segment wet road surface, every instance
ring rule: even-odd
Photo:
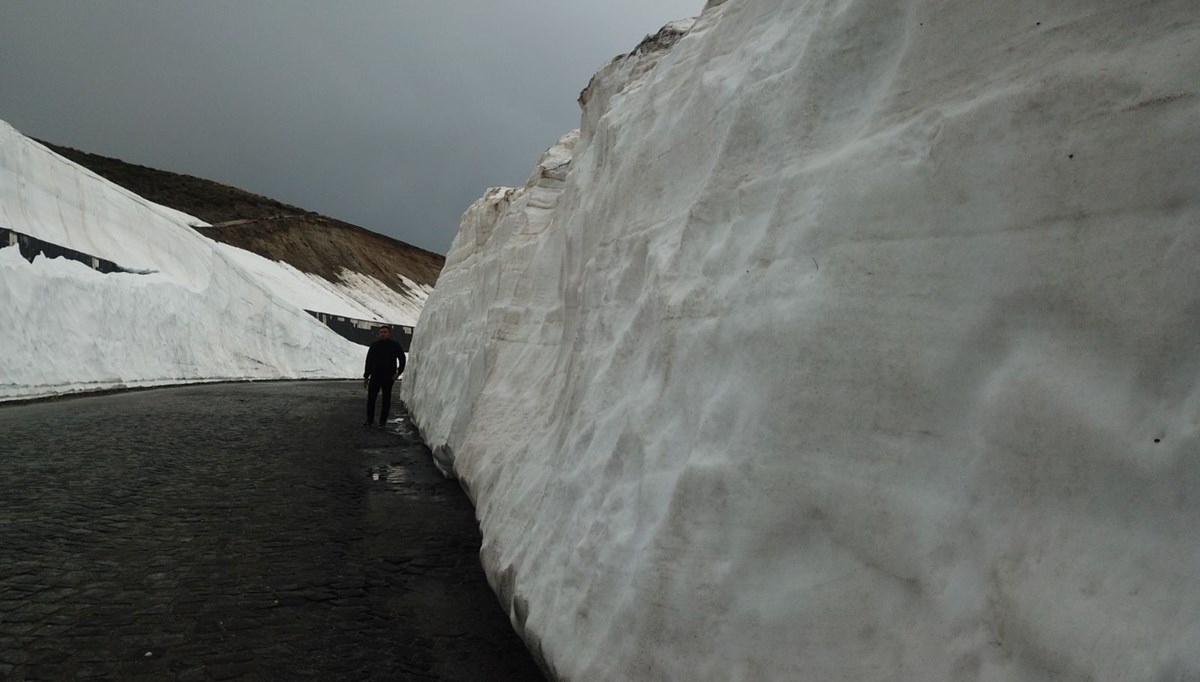
[[[396,413],[388,431],[363,428],[364,391],[356,382],[296,382],[193,386],[0,407],[0,679],[240,680],[541,680],[540,675],[487,585],[478,561],[479,534],[470,503],[455,482],[445,480],[435,471],[425,448]]]

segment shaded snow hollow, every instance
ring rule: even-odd
[[[0,400],[38,397],[85,390],[228,379],[353,377],[360,374],[364,348],[338,336],[303,310],[412,324],[421,301],[403,302],[379,295],[379,281],[365,276],[336,284],[231,246],[214,242],[187,226],[197,218],[148,201],[55,154],[0,121],[0,226],[153,274],[101,274],[77,262],[39,257],[31,264],[23,259],[14,245],[0,251]]]
[[[548,151],[524,188],[492,190],[468,210],[417,330],[403,396],[441,465],[459,476],[476,501],[484,537],[483,566],[515,624],[552,676],[565,680],[922,680],[1179,680],[1200,678],[1200,157],[1200,7],[1193,0],[1138,2],[1120,0],[913,2],[731,0],[710,3],[690,31],[669,48],[638,50],[606,65],[585,92],[581,128]]]

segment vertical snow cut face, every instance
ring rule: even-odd
[[[605,65],[584,93],[581,128],[547,152],[524,188],[491,191],[467,211],[441,277],[422,312],[402,393],[441,466],[461,478],[478,505],[486,571],[516,625],[552,676],[566,680],[1173,680],[1200,677],[1200,324],[1200,128],[1200,12],[1194,2],[867,1],[711,1],[693,26]]]
[[[145,200],[56,155],[0,121],[0,226],[151,274],[101,274],[78,262],[40,257],[27,263],[14,246],[0,245],[0,395],[0,400],[40,397],[76,391],[224,379],[349,377],[358,375],[363,348],[339,337],[291,301],[316,299],[346,302],[281,265],[209,240],[187,226],[196,218]],[[288,278],[309,288],[280,295],[275,289]]]

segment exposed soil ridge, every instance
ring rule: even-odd
[[[231,186],[205,179],[139,165],[38,140],[50,150],[151,201],[193,215],[212,226],[192,226],[206,236],[253,252],[273,260],[284,261],[304,272],[316,274],[331,281],[339,281],[343,268],[375,277],[398,292],[409,294],[409,288],[399,274],[419,284],[434,285],[444,263],[443,256],[348,223]]]

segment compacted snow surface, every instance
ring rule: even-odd
[[[341,338],[303,309],[369,319],[391,314],[387,321],[409,323],[417,315],[380,297],[366,281],[334,284],[234,247],[214,242],[187,227],[195,218],[141,198],[60,157],[0,121],[0,226],[152,274],[102,274],[72,260],[38,258],[31,264],[23,259],[14,245],[0,251],[0,400],[44,396],[83,390],[225,379],[358,377],[365,349]]]
[[[552,675],[564,680],[1200,680],[1200,241],[1200,6],[1193,1],[1024,1],[713,0],[694,24],[678,24],[601,70],[583,95],[582,128],[549,150],[524,188],[492,190],[469,209],[417,329],[403,395],[442,467],[460,477],[476,501],[484,536],[483,565],[515,625]]]

